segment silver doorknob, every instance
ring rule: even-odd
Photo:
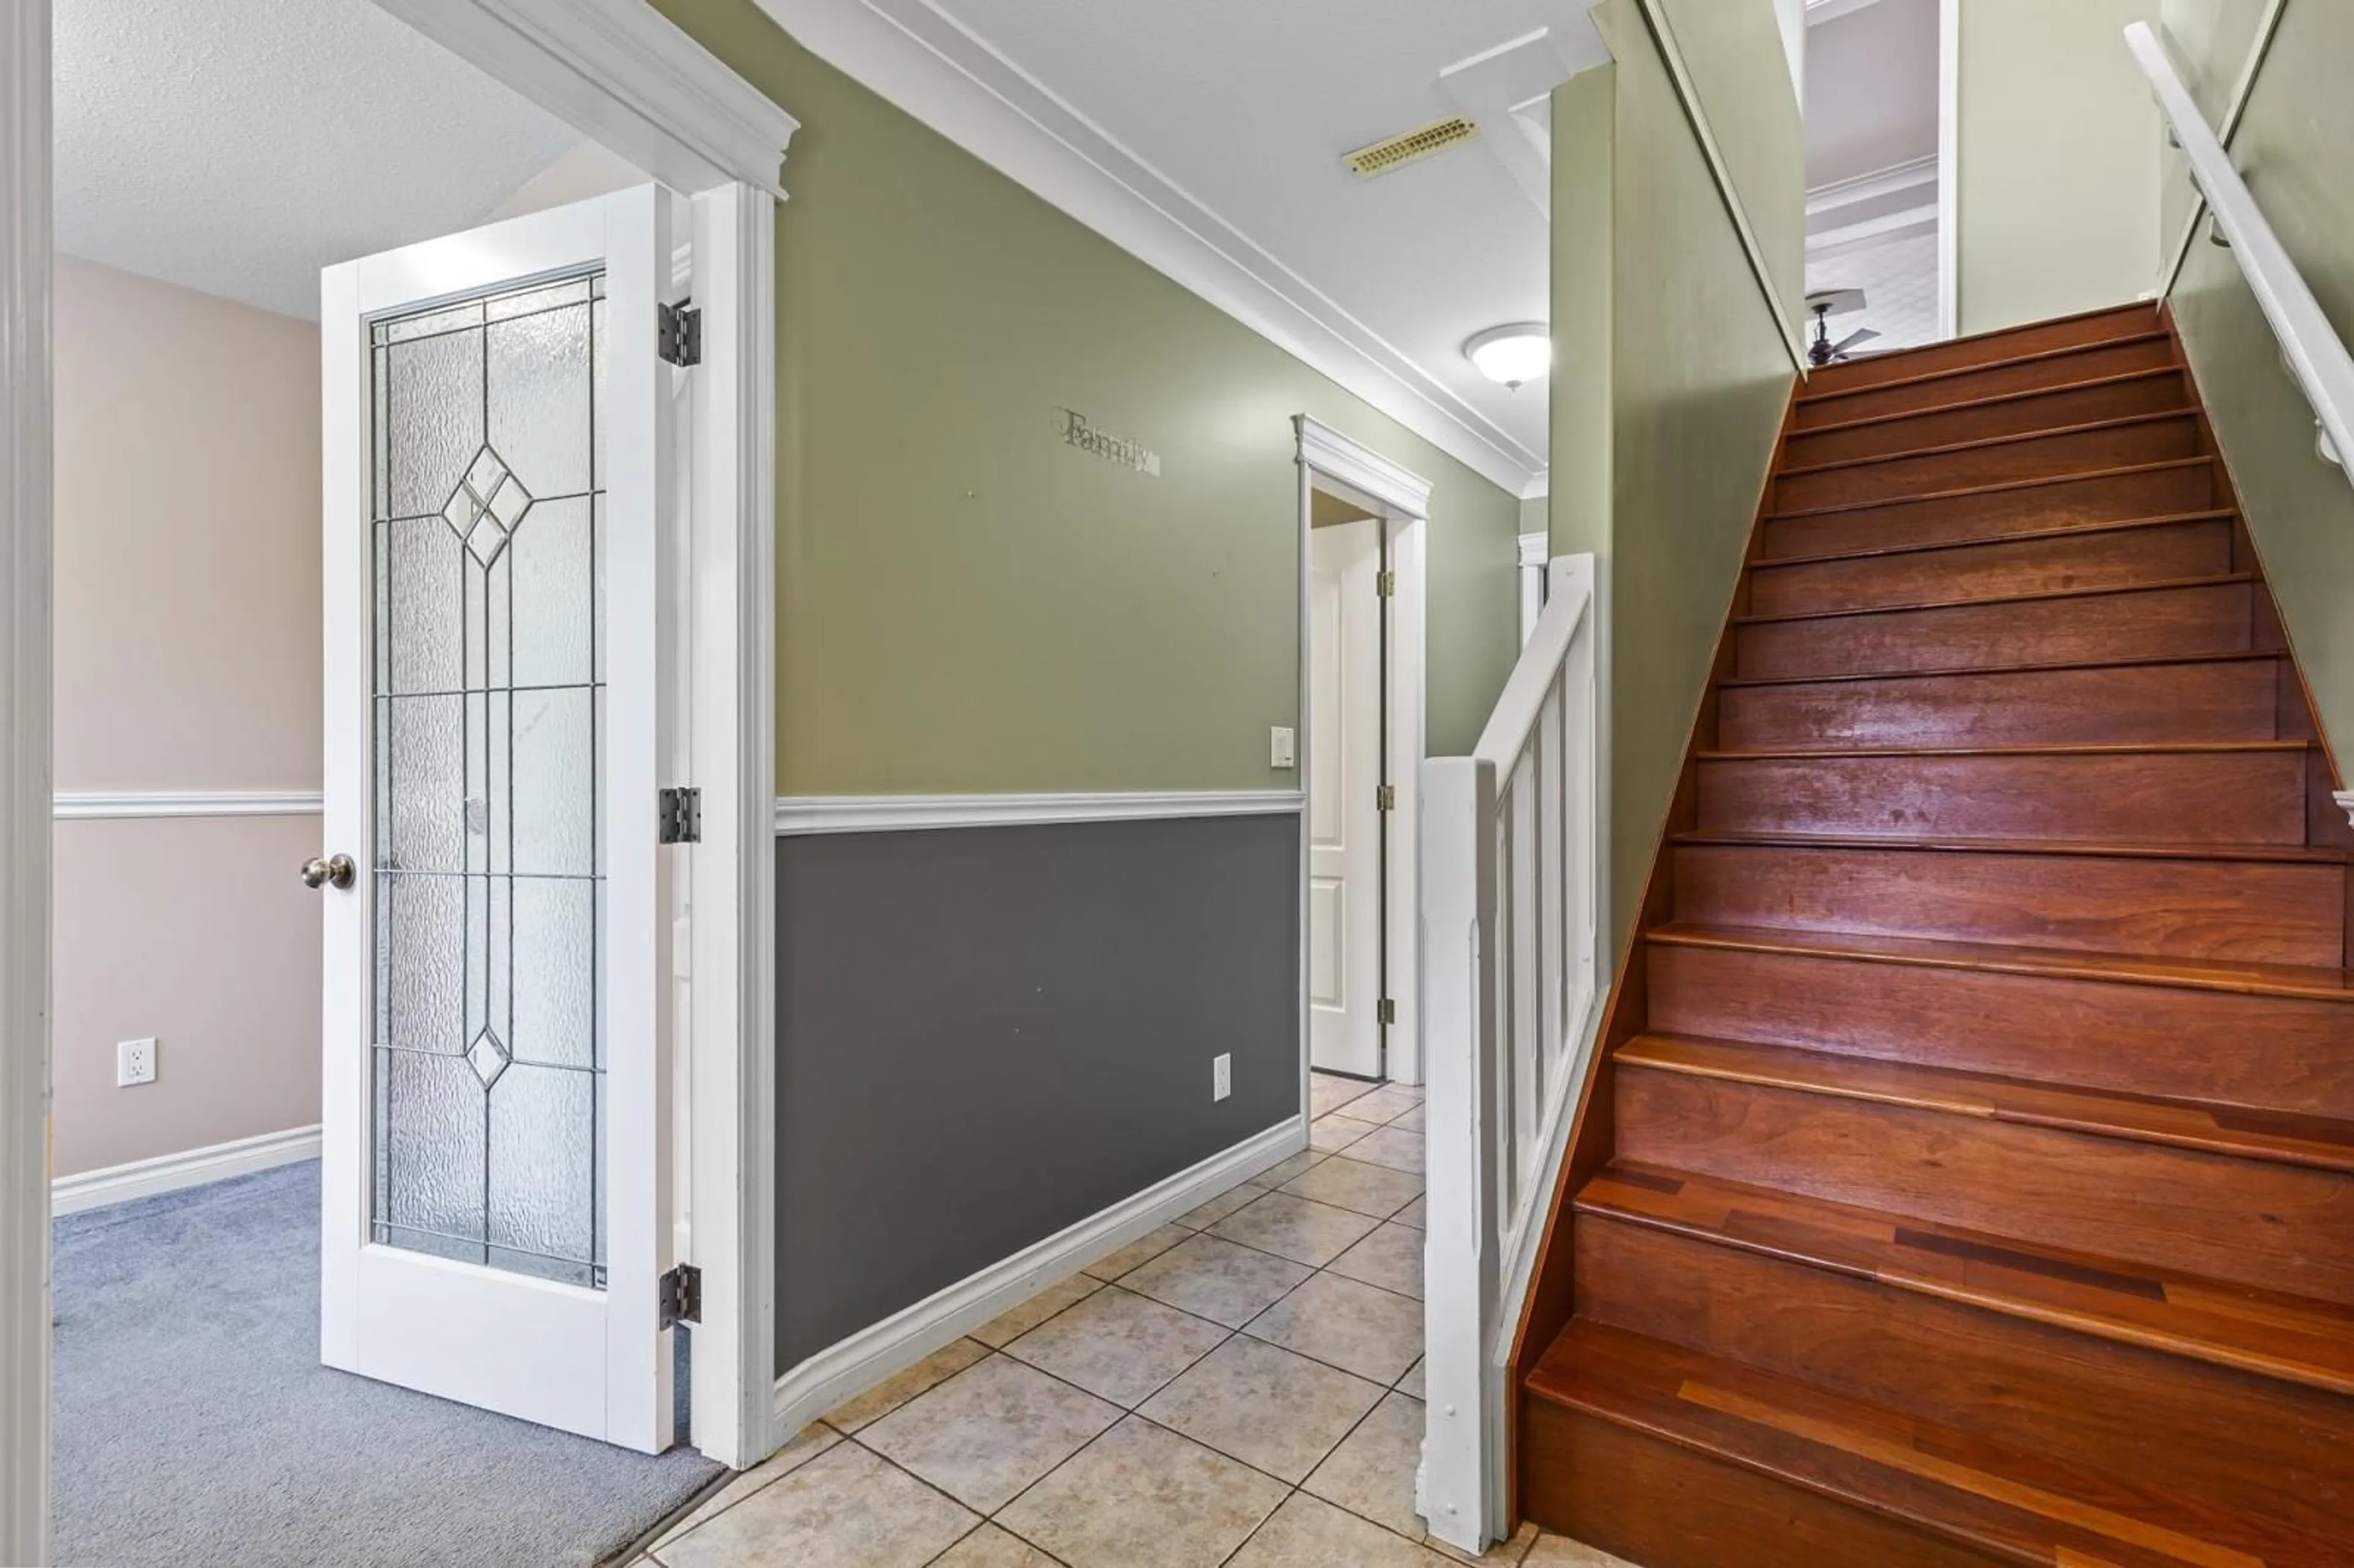
[[[313,858],[302,866],[301,875],[305,885],[315,890],[330,885],[338,889],[348,889],[354,885],[356,869],[355,862],[348,854],[338,853],[327,858]]]

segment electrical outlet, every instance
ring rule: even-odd
[[[157,1040],[147,1038],[118,1043],[118,1086],[131,1086],[153,1083],[157,1077]]]
[[[1222,1101],[1230,1097],[1232,1090],[1232,1059],[1230,1054],[1223,1054],[1214,1057],[1213,1069],[1213,1101]]]
[[[1270,768],[1277,769],[1288,769],[1296,767],[1296,736],[1294,729],[1285,726],[1274,726],[1270,732]]]

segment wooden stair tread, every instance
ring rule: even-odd
[[[1990,448],[2049,440],[2053,437],[2136,427],[2192,418],[2197,410],[2186,405],[2183,408],[2125,416],[2035,430],[1980,438],[1778,470],[1776,477],[1783,479],[1935,457],[1953,456]]]
[[[2341,1394],[2354,1394],[2354,1310],[2333,1303],[2237,1286],[1985,1232],[1684,1172],[1621,1162],[1606,1167],[1582,1188],[1575,1199],[1579,1213],[1648,1226],[2111,1340]]]
[[[2254,581],[2252,574],[2243,572],[2139,583],[2026,591],[1980,597],[1940,599],[1862,608],[1734,616],[1730,621],[1734,627],[1854,619],[1875,616],[1919,613],[1925,610],[1972,608],[2064,599],[2096,598],[2245,584]]]
[[[1977,549],[1985,546],[2078,538],[2108,534],[2146,530],[2187,523],[2229,521],[2238,514],[2229,509],[2211,509],[2083,524],[1992,532],[1978,535],[1878,546],[1807,555],[1768,556],[1749,563],[1752,571],[1821,565],[1827,563]]]
[[[1835,385],[1824,386],[1811,380],[1798,390],[1797,402],[1813,405],[1901,387],[1912,387],[2013,366],[2063,359],[2090,351],[2128,344],[2163,340],[2167,335],[2163,329],[2154,327],[2145,331],[2136,331],[1921,373],[1914,376],[1872,381],[1853,386]],[[1943,341],[1946,346],[1957,345],[2016,332],[2018,328],[2007,328]],[[2084,319],[2110,313],[2105,311],[2088,313]]]
[[[1962,1542],[1999,1560],[2029,1564],[2097,1563],[2109,1568],[2251,1568],[2343,1563],[2346,1546],[2163,1494],[2124,1478],[2099,1473],[1616,1328],[1574,1320],[1531,1373],[1525,1385],[1531,1396],[1717,1457],[1936,1535]]]
[[[2354,973],[2339,969],[2094,952],[1925,938],[1679,923],[1653,927],[1645,938],[1651,943],[1729,948],[1859,961],[1979,970],[2038,977],[2212,991],[2354,1004]]]
[[[2098,469],[1991,482],[1910,495],[1894,500],[1880,499],[1839,502],[1814,506],[1776,510],[1766,514],[1766,523],[1866,510],[1881,509],[1905,502],[1966,498],[1995,493],[2067,484],[2160,471],[2211,466],[2216,460],[2207,456],[2191,456]],[[2052,432],[2041,432],[2033,440]],[[1886,461],[1886,457],[1869,461]]]
[[[2317,1116],[2180,1101],[1882,1059],[1737,1041],[1651,1033],[1625,1043],[1617,1053],[1619,1065],[2129,1140],[2164,1144],[2234,1157],[2354,1173],[2354,1125]]]
[[[1938,669],[1858,672],[1744,677],[1732,676],[1715,683],[1720,690],[1823,683],[1925,680],[1980,675],[2169,666],[2190,666],[2284,659],[2289,655],[2280,649],[2242,649],[2185,654],[2170,653],[2137,657],[1969,665]]]
[[[1872,428],[1978,408],[2002,406],[2038,398],[2181,376],[2179,366],[2168,366],[2051,384],[1935,404],[1925,408],[1891,412],[1796,429],[1790,433],[1796,439]],[[1972,369],[1981,373],[1991,366],[1980,366]],[[1871,389],[1885,391],[1888,383]]]
[[[2081,756],[2159,756],[2187,754],[2250,754],[2315,751],[2317,745],[2306,739],[2274,739],[2250,740],[2117,742],[2108,743],[2019,743],[1997,746],[1927,746],[1909,747],[1872,744],[1840,747],[1734,748],[1695,751],[1695,759],[1711,762],[1795,758],[1816,760],[1866,758]]]
[[[1705,830],[1677,832],[1670,841],[1678,844],[1828,850],[1896,851],[1977,854],[2062,856],[2102,859],[2247,862],[2301,864],[2346,865],[2350,854],[2345,850],[2303,846],[2224,843],[2080,841],[2064,839],[2004,839],[1893,833],[1879,835],[1810,833],[1789,832],[1753,832]]]

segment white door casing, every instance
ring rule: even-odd
[[[1382,947],[1382,816],[1376,794],[1383,779],[1382,602],[1377,590],[1383,558],[1383,522],[1372,518],[1312,529],[1310,538],[1310,641],[1311,689],[1307,822],[1310,846],[1308,982],[1310,1010],[1310,1061],[1316,1068],[1370,1077],[1383,1076],[1382,1028],[1378,1019]]]
[[[322,278],[325,726],[324,851],[351,855],[358,872],[349,891],[324,888],[322,1357],[329,1365],[633,1448],[658,1452],[671,1442],[671,1345],[658,1328],[657,1281],[673,1256],[665,928],[658,887],[654,815],[663,671],[657,628],[668,560],[659,546],[671,499],[673,370],[656,357],[655,318],[673,265],[667,194],[649,185],[330,268]],[[375,549],[371,482],[371,320],[599,268],[604,275],[603,520],[598,544],[603,630],[594,832],[605,885],[593,991],[602,1043],[603,1179],[595,1204],[602,1238],[605,1287],[545,1278],[376,1242],[373,1118],[376,962]],[[465,832],[480,832],[469,779]]]

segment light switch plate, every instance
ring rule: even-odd
[[[1223,1054],[1214,1057],[1214,1102],[1222,1101],[1230,1097],[1232,1090],[1232,1059],[1230,1054]]]
[[[157,1041],[152,1038],[122,1042],[118,1043],[118,1086],[131,1086],[153,1083],[157,1075]]]
[[[1293,728],[1286,726],[1274,726],[1270,732],[1270,768],[1286,770],[1296,767],[1296,734]]]

